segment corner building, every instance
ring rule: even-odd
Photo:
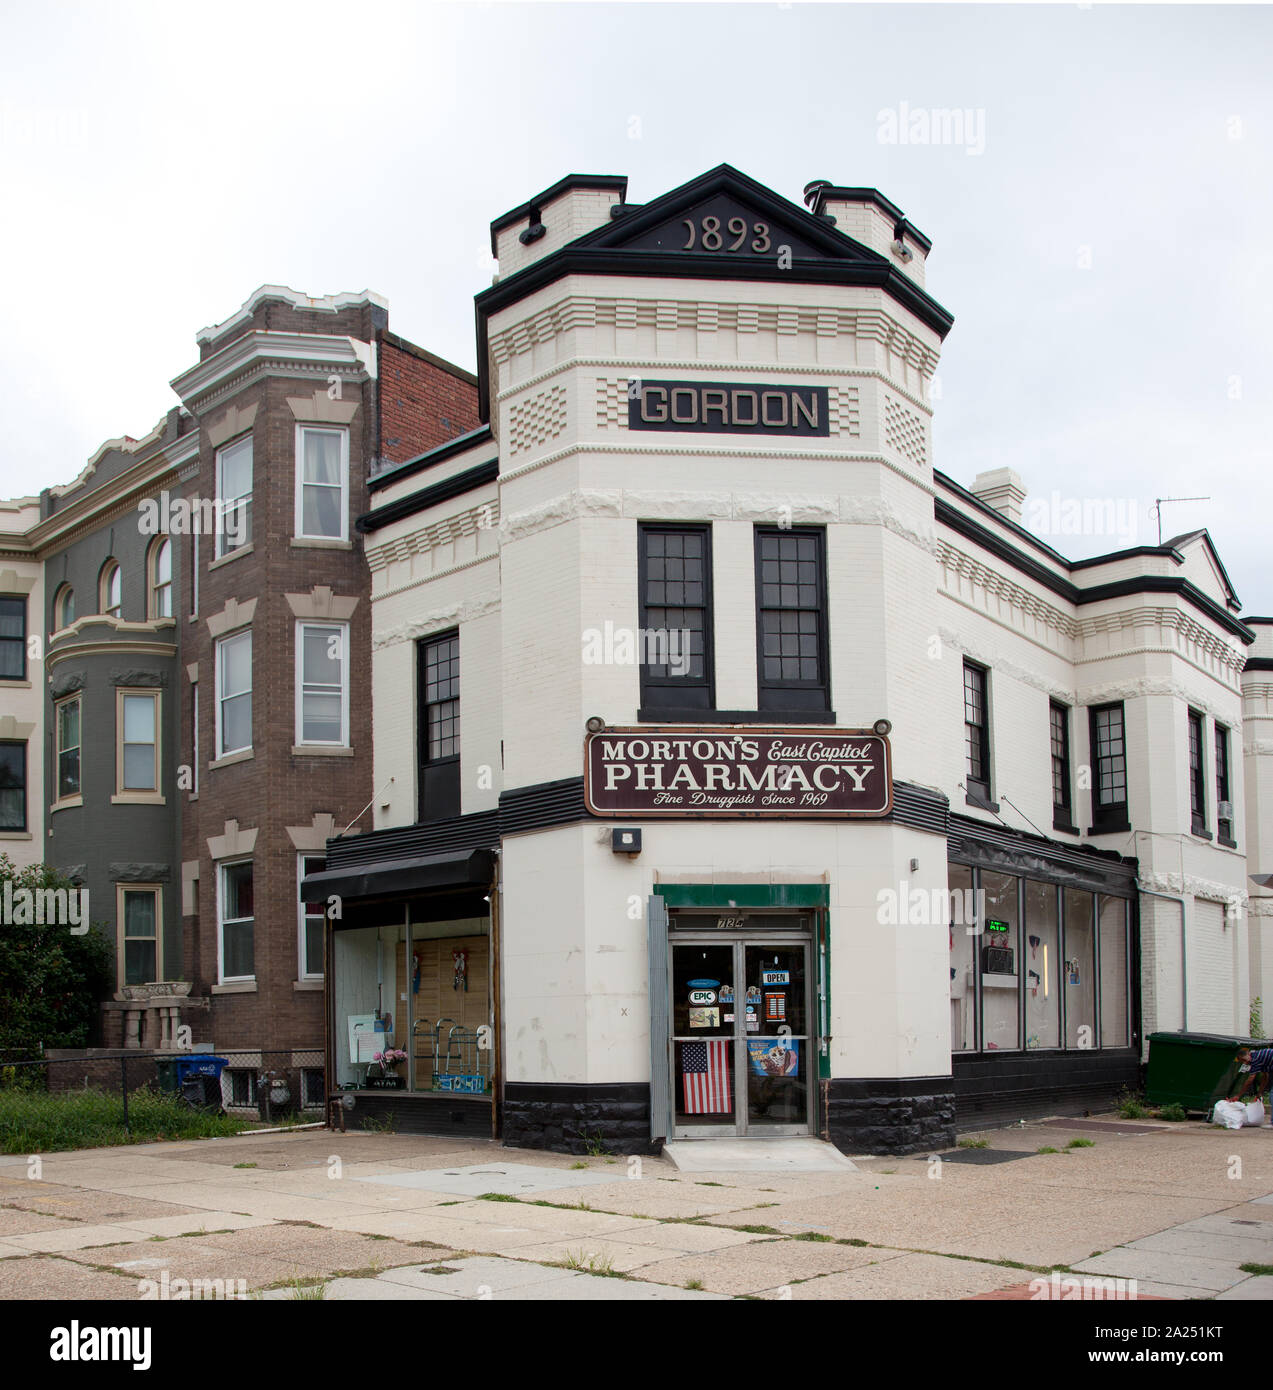
[[[376,478],[361,529],[372,574],[375,831],[328,845],[327,867],[303,891],[340,902],[329,931],[328,1067],[333,1084],[365,1088],[354,1019],[366,1020],[410,1055],[394,1096],[363,1088],[355,1114],[395,1109],[401,1129],[497,1132],[512,1146],[637,1151],[671,1138],[815,1134],[849,1152],[910,1150],[953,1142],[954,1125],[1102,1101],[1136,1080],[1143,1038],[1154,1027],[1245,1030],[1250,948],[1246,930],[1241,677],[1252,635],[1206,533],[1074,565],[1021,527],[1021,480],[1005,469],[965,489],[933,468],[929,385],[952,317],[924,289],[929,240],[876,190],[811,184],[803,209],[725,165],[643,206],[627,202],[625,178],[571,176],[491,224],[500,276],[477,298],[480,429]]]

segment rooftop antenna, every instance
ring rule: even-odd
[[[1163,497],[1155,499],[1155,505],[1151,510],[1150,514],[1156,517],[1158,532],[1158,546],[1162,546],[1162,527],[1161,506],[1165,503],[1203,501],[1212,500],[1208,495],[1204,497]]]

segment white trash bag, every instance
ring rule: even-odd
[[[1265,1110],[1262,1102],[1257,1100],[1244,1105],[1245,1116],[1244,1121],[1246,1126],[1261,1127],[1265,1124]]]
[[[1246,1120],[1246,1106],[1240,1103],[1224,1100],[1216,1102],[1210,1123],[1223,1125],[1227,1129],[1240,1129]]]

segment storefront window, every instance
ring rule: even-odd
[[[1062,987],[1065,1003],[1065,1034],[1067,1048],[1091,1048],[1098,1045],[1096,1023],[1094,896],[1089,892],[1066,888],[1064,895],[1064,955],[1062,967]]]
[[[983,871],[981,875],[984,894],[983,932],[977,939],[980,943],[983,1007],[983,1046],[985,1050],[1017,1049],[1020,1045],[1019,1015],[1020,922],[1018,899],[1019,879],[1015,876]]]
[[[976,1048],[976,1004],[975,953],[980,938],[967,928],[975,925],[975,917],[962,908],[973,903],[973,874],[970,867],[951,864],[948,879],[952,907],[949,931],[950,961],[951,1051],[970,1051]]]
[[[1026,924],[1025,987],[1026,1049],[1055,1048],[1060,1045],[1060,981],[1061,961],[1058,910],[1058,889],[1053,885],[1031,881],[1026,884]]]
[[[952,1054],[1009,1050],[1114,1048],[1130,1046],[1129,955],[1130,925],[1128,900],[952,863],[947,867],[951,914],[948,928]],[[976,910],[980,929],[970,935],[964,925]],[[977,1036],[978,993],[982,1030]]]
[[[1128,906],[1125,900],[1101,895],[1098,900],[1101,977],[1100,1002],[1101,1018],[1100,1041],[1102,1047],[1125,1047],[1130,1046],[1128,994]]]

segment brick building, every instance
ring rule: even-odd
[[[386,303],[370,292],[317,299],[265,285],[233,317],[198,334],[199,361],[172,382],[180,402],[147,437],[104,445],[74,484],[45,492],[22,542],[43,565],[45,603],[48,837],[42,856],[90,888],[93,915],[115,937],[118,993],[104,1005],[103,1042],[108,1045],[167,1045],[178,1016],[198,1041],[241,1054],[229,1086],[236,1101],[253,1100],[252,1054],[322,1047],[322,935],[298,899],[299,876],[319,866],[329,837],[359,831],[372,796],[369,578],[353,519],[368,507],[373,474],[466,432],[477,422],[474,378],[390,332]],[[314,1097],[322,1090],[320,1068],[305,1080]]]

